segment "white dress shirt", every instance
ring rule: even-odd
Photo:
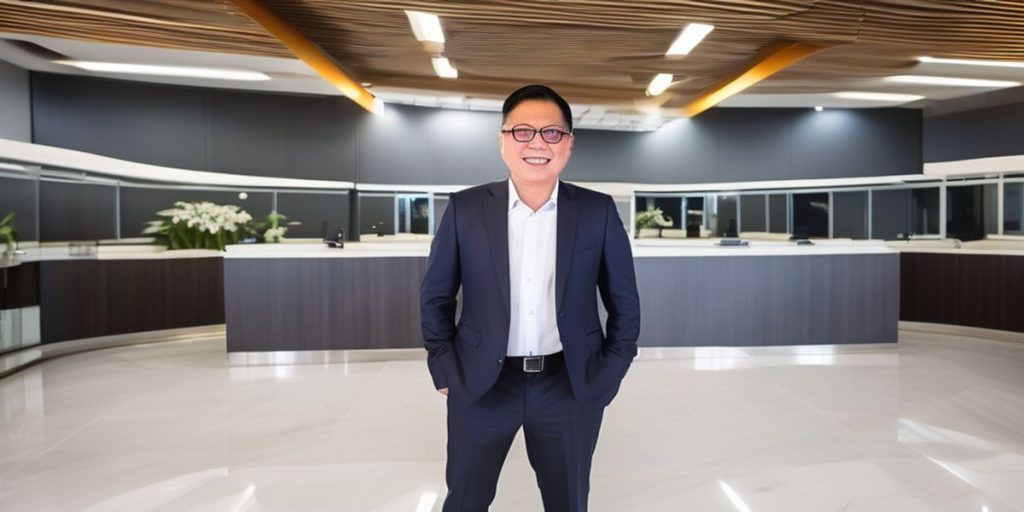
[[[535,212],[520,199],[513,183],[510,178],[509,186],[508,229],[510,293],[510,324],[507,356],[549,355],[562,350],[556,321],[555,286],[557,209],[558,181],[548,201]]]

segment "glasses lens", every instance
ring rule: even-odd
[[[540,132],[542,138],[545,142],[553,144],[557,143],[561,140],[563,133],[560,129],[556,128],[543,128]]]
[[[512,128],[512,134],[514,139],[519,142],[527,142],[531,141],[534,137],[536,133],[535,129],[529,128]]]

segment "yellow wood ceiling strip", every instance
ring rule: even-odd
[[[277,38],[298,57],[339,90],[346,96],[369,112],[374,112],[374,96],[364,87],[341,70],[331,57],[299,31],[294,28],[257,0],[229,0],[244,13]]]
[[[825,48],[823,45],[807,44],[787,41],[773,44],[760,53],[748,67],[737,73],[719,80],[703,90],[698,97],[682,108],[683,114],[689,117],[693,117],[726,99]]]

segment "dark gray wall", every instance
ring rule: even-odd
[[[919,111],[906,109],[862,109],[814,111],[810,109],[763,109],[717,108],[695,118],[672,121],[654,132],[632,133],[578,130],[573,157],[564,174],[569,179],[592,181],[626,181],[646,183],[705,183],[762,180],[828,178],[921,173],[921,115]]]
[[[35,142],[139,162],[181,168],[255,175],[351,181],[355,180],[355,127],[359,109],[345,98],[267,94],[160,85],[72,76],[32,73],[33,132]]]
[[[1024,139],[1021,135],[1024,131],[1024,102],[1013,103],[926,117],[923,124],[924,162],[936,162],[965,159],[1024,154]]]
[[[507,174],[498,154],[499,113],[388,105],[383,115],[370,116],[344,98],[264,94],[158,85],[58,75],[33,74],[36,142],[149,163],[202,170],[389,184],[474,184],[503,178]],[[675,120],[657,131],[641,133],[577,130],[574,154],[563,176],[569,180],[656,183],[692,183],[909,174],[921,172],[921,112],[908,109],[863,109],[814,111],[810,109],[732,109],[718,108],[691,119]]]
[[[25,70],[0,59],[0,138],[27,142],[31,142],[31,119],[29,73]]]

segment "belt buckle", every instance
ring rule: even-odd
[[[528,356],[523,358],[523,371],[526,373],[540,373],[544,368],[544,356]]]

